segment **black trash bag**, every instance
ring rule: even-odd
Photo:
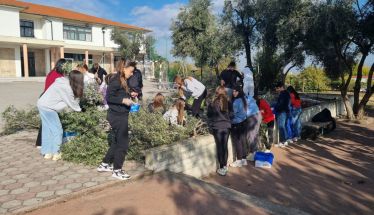
[[[336,120],[332,117],[331,112],[329,109],[326,108],[324,109],[313,117],[312,120],[312,122],[332,122],[332,127],[328,129],[330,131],[334,130],[336,127]]]

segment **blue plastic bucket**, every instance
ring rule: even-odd
[[[273,153],[257,152],[256,151],[255,156],[254,158],[256,162],[257,161],[267,162],[271,164],[273,164],[274,157]]]

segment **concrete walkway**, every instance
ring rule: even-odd
[[[227,177],[220,177],[214,174],[204,180],[214,183],[254,196],[264,199],[276,204],[299,208],[311,214],[355,214],[366,215],[373,214],[374,208],[374,172],[373,168],[374,160],[374,117],[365,124],[349,123],[339,119],[336,130],[314,141],[307,141],[303,140],[284,149],[276,148],[272,149],[275,159],[272,169],[255,168],[253,164],[240,168],[230,168]]]
[[[119,182],[110,177],[111,173],[98,173],[94,167],[89,167],[80,165],[76,165],[62,161],[55,162],[50,160],[46,160],[39,154],[39,150],[34,147],[37,132],[33,131],[25,131],[16,134],[0,137],[0,214],[21,211],[35,207],[44,204],[50,200],[54,201],[69,194],[79,192],[91,187],[104,186]],[[132,175],[144,174],[145,170],[140,164],[126,162],[125,169]]]
[[[250,214],[260,215],[271,214],[307,214],[299,210],[273,204],[238,192],[218,185],[210,184],[200,180],[183,175],[167,172],[163,172],[158,174],[148,176],[138,180],[124,183],[87,195],[78,197],[62,203],[53,205],[33,211],[28,215],[50,215],[48,214],[61,215],[69,214],[82,215],[94,214],[96,215],[113,214],[148,215],[146,214],[159,215],[169,215],[181,214],[185,215],[208,214],[220,215],[233,214],[243,215]]]

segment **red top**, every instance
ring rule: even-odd
[[[292,93],[290,93],[291,101],[292,106],[295,108],[300,108],[301,106],[301,101],[300,99],[296,99],[294,94]]]
[[[263,119],[262,121],[265,123],[268,123],[274,120],[275,118],[270,106],[266,100],[262,99],[260,99],[259,104],[259,108],[261,112]]]
[[[44,91],[45,91],[54,83],[57,78],[64,77],[63,75],[59,73],[54,70],[53,70],[47,75],[45,83],[45,87]]]

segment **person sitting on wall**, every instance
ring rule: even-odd
[[[181,98],[180,98],[176,100],[174,104],[163,116],[164,119],[171,125],[183,126],[186,122],[185,115],[184,117],[185,100]]]
[[[153,102],[148,105],[148,111],[151,113],[159,113],[164,114],[166,111],[165,98],[161,93],[157,93],[153,100]]]

